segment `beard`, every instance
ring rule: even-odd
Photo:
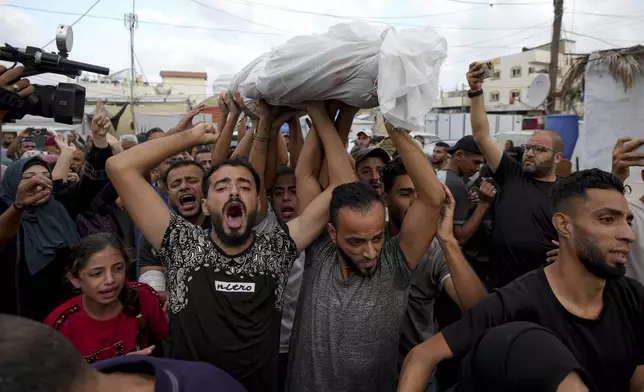
[[[550,172],[554,164],[554,153],[551,158],[543,162],[537,163],[536,161],[533,166],[525,166],[526,158],[524,155],[523,164],[523,173],[530,174],[538,178],[547,176]]]
[[[369,271],[364,271],[358,267],[358,263],[353,260],[347,253],[342,250],[340,246],[336,246],[338,254],[340,255],[350,269],[352,269],[355,274],[361,277],[365,278],[369,278],[373,276],[377,270],[379,265],[377,263],[376,268]]]
[[[626,266],[622,264],[618,264],[617,266],[613,266],[607,263],[599,248],[590,240],[584,239],[576,243],[577,256],[582,264],[590,273],[598,278],[605,280],[614,280],[624,276],[626,270]]]
[[[245,224],[245,228],[243,231],[239,230],[235,230],[230,233],[225,232],[223,213],[218,213],[213,216],[213,230],[222,243],[227,246],[238,246],[244,244],[249,239],[252,234],[254,224],[257,215],[257,211],[253,209],[247,216]]]

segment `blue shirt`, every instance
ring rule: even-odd
[[[135,355],[126,355],[95,363],[91,366],[103,373],[127,373],[154,376],[155,380],[154,392],[203,392],[207,391],[226,392],[247,392],[245,388],[230,375],[217,367],[201,362],[194,362]]]

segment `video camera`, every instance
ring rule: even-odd
[[[85,101],[85,88],[76,84],[68,83],[61,83],[56,86],[40,85],[34,85],[35,93],[21,99],[18,95],[0,87],[0,111],[9,111],[5,116],[5,122],[22,118],[27,114],[44,117],[53,118],[57,122],[68,124],[79,124],[83,120]],[[25,68],[20,78],[46,73],[51,73],[63,75],[73,78],[80,76],[82,71],[90,72],[105,75],[109,75],[109,68],[68,60],[67,57],[73,46],[73,32],[70,26],[59,25],[56,34],[56,42],[59,53],[48,53],[37,47],[16,48],[6,43],[4,47],[0,47],[0,60],[14,63],[21,63]],[[17,82],[19,80],[13,80],[10,84]]]

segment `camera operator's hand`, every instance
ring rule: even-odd
[[[14,204],[17,209],[23,209],[30,206],[42,204],[44,202],[49,198],[52,187],[52,183],[51,179],[38,175],[37,175],[30,178],[21,180],[18,186],[16,197]]]
[[[18,79],[24,70],[24,66],[18,66],[12,69],[8,70],[5,66],[0,65],[0,87],[17,94],[21,97],[25,97],[33,93],[35,89],[30,83],[28,79],[23,78],[10,85],[11,81]]]
[[[107,133],[111,130],[112,126],[110,120],[103,112],[103,104],[101,99],[99,99],[96,105],[95,114],[91,126],[92,135],[93,143],[96,147],[101,148],[107,148],[109,144],[106,137]]]
[[[28,79],[18,79],[24,70],[24,66],[18,66],[9,70],[0,64],[0,88],[2,88],[16,94],[22,98],[34,93],[35,89],[30,83]],[[8,112],[0,110],[0,125],[3,121],[4,115]],[[10,83],[15,80],[19,80],[16,83]]]
[[[72,155],[76,150],[76,146],[72,143],[68,141],[66,136],[61,133],[59,133],[55,138],[55,142],[59,149],[60,149],[61,153],[60,155]]]

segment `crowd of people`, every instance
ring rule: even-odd
[[[378,138],[369,131],[359,131],[350,154],[347,149],[356,108],[337,101],[304,103],[290,107],[273,107],[259,100],[256,113],[247,109],[239,93],[226,92],[219,97],[220,118],[217,124],[192,123],[204,106],[196,106],[172,130],[152,129],[140,140],[132,136],[114,137],[114,125],[98,101],[88,140],[62,135],[48,135],[44,156],[27,133],[2,138],[8,166],[2,168],[0,195],[0,391],[245,391],[252,392],[405,391],[644,391],[644,263],[644,198],[626,201],[624,183],[632,167],[644,167],[644,154],[635,151],[644,141],[620,137],[614,149],[612,173],[590,168],[562,177],[555,174],[565,146],[557,132],[537,130],[515,156],[494,141],[484,107],[480,65],[474,63],[466,74],[470,86],[472,133],[452,146],[439,141],[429,157],[407,131],[385,122],[387,136]],[[0,87],[21,98],[34,92],[18,67],[0,71]],[[384,142],[394,146],[393,155],[380,147]],[[303,137],[301,117],[305,115],[308,133]]]

